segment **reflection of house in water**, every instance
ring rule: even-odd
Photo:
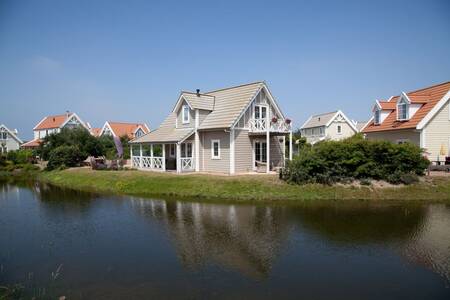
[[[281,208],[235,205],[215,205],[197,203],[144,200],[134,199],[133,204],[140,209],[142,213],[147,214],[165,223],[173,238],[181,263],[190,268],[196,268],[209,265],[215,265],[236,270],[250,277],[258,278],[266,276],[270,270],[273,262],[279,252],[282,245],[286,240],[289,230],[288,220],[285,215],[285,209]]]
[[[427,206],[427,211],[425,221],[422,227],[411,242],[408,243],[405,251],[408,258],[409,258],[418,264],[423,265],[444,277],[450,283],[450,207],[442,205]]]

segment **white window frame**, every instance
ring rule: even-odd
[[[375,125],[379,125],[381,122],[381,111],[380,109],[376,109],[374,113],[374,123]],[[377,117],[378,114],[378,119]]]
[[[338,124],[336,128],[338,136],[339,135],[343,134],[342,133],[342,125]]]
[[[211,159],[221,159],[221,155],[220,140],[218,139],[214,139],[212,140],[211,141]],[[214,144],[217,143],[218,145],[218,154],[217,157],[214,153]]]
[[[190,123],[190,109],[188,105],[186,104],[185,103],[182,107],[182,124],[186,124]],[[186,112],[186,107],[187,109],[187,115]]]
[[[397,103],[397,120],[402,121],[408,120],[409,118],[409,104],[406,102],[402,100]],[[404,105],[405,107],[405,118],[401,118],[400,115],[400,111],[399,109],[400,105]]]

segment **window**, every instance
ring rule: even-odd
[[[340,134],[342,133],[342,129],[341,125],[337,125],[337,133]]]
[[[220,140],[212,140],[211,143],[211,158],[214,159],[220,159]]]
[[[379,109],[377,109],[376,111],[375,109],[374,116],[374,124],[380,124],[381,120],[380,119],[380,115],[381,113]]]
[[[3,131],[0,133],[0,139],[5,140],[7,140],[8,136],[7,132]]]
[[[267,143],[265,142],[259,141],[255,141],[254,147],[255,151],[255,164],[258,162],[267,162]]]
[[[140,129],[136,131],[135,136],[136,137],[140,137],[145,133]]]
[[[320,135],[323,135],[324,133],[324,128],[322,127],[319,128]]]
[[[408,118],[408,104],[404,102],[401,102],[397,104],[397,119],[400,120],[407,120]]]
[[[182,110],[182,123],[185,124],[190,122],[190,113],[189,115],[190,110],[188,105],[183,105]]]
[[[181,144],[181,158],[191,158],[192,156],[192,143],[188,142]]]

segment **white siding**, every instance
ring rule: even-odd
[[[425,131],[424,135],[425,139],[425,149],[430,153],[429,160],[437,160],[439,154],[440,156],[440,160],[446,160],[440,153],[441,147],[445,147],[444,148],[446,155],[450,155],[450,114],[450,107],[449,100],[441,109],[431,120],[424,129]]]
[[[325,133],[327,137],[327,139],[335,140],[339,140],[347,138],[352,136],[356,133],[350,125],[346,122],[339,122],[335,120],[326,128]],[[341,127],[341,134],[337,134],[337,128],[339,124]]]

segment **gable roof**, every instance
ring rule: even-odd
[[[154,142],[152,143],[161,142],[163,143],[168,142],[177,142],[182,141],[192,135],[195,129],[191,128],[175,128],[176,122],[176,112],[171,112],[168,117],[164,120],[158,128],[140,137],[134,139],[129,143],[141,143]]]
[[[183,91],[180,96],[180,100],[182,97],[187,102],[191,109],[211,110],[210,111],[214,110],[215,98],[214,96],[209,95],[205,94],[201,94],[197,95],[196,93]],[[178,101],[174,109],[177,109],[179,105]]]
[[[68,112],[68,113],[57,115],[53,115],[44,117],[33,129],[34,131],[48,129],[62,128],[72,117],[74,117],[79,121],[82,126],[89,130],[89,128],[79,117],[76,113]]]
[[[307,121],[302,125],[301,129],[303,129],[321,126],[325,126],[337,115],[335,114],[339,111],[332,111],[334,112],[330,112],[314,115],[309,117]]]
[[[32,140],[21,145],[22,148],[35,148],[40,146],[41,140],[39,139],[36,139]]]
[[[103,127],[100,134],[102,134],[106,127],[108,127],[111,131],[113,135],[118,137],[127,136],[130,138],[134,138],[135,134],[138,129],[142,129],[143,133],[145,134],[151,131],[149,130],[148,126],[144,123],[133,123],[119,122],[115,122],[107,121]]]
[[[217,90],[205,93],[208,95],[214,96],[215,100],[214,110],[209,114],[205,118],[198,128],[203,129],[228,128],[231,127],[243,111],[254,98],[261,89],[265,86],[265,82],[256,82],[243,85]]]
[[[363,129],[363,133],[404,129],[415,129],[418,125],[432,110],[448,92],[450,89],[450,81],[417,90],[411,92],[405,93],[411,102],[412,103],[420,103],[422,105],[410,119],[405,121],[397,121],[396,103],[402,95],[391,97],[389,102],[393,104],[394,108],[384,120],[381,124],[377,125],[374,124],[373,120]]]
[[[4,128],[19,144],[23,143],[23,141],[17,136],[15,132],[11,131],[8,127],[5,126],[7,125],[2,124],[1,123],[0,128]]]

